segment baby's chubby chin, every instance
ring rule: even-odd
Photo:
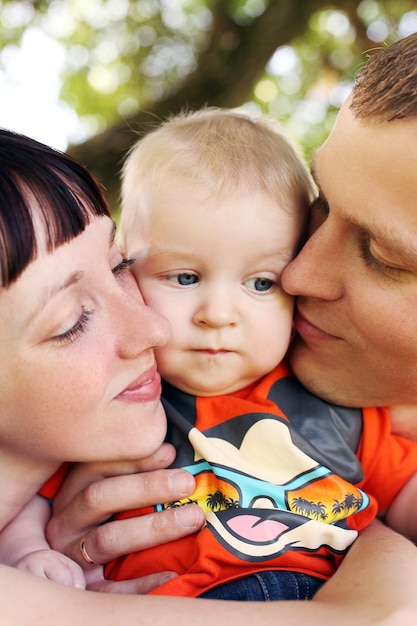
[[[270,370],[270,363],[262,365],[247,362],[239,351],[222,348],[207,347],[184,351],[169,351],[164,347],[155,351],[157,367],[163,381],[185,393],[195,396],[210,397],[224,395],[236,392],[255,382]]]
[[[233,393],[242,389],[256,381],[259,377],[251,377],[244,380],[240,378],[221,376],[212,377],[208,374],[196,376],[191,379],[189,377],[185,378],[178,376],[173,376],[163,377],[169,384],[183,392],[194,396],[209,397],[220,396]]]

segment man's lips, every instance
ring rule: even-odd
[[[294,325],[296,330],[301,337],[306,340],[317,341],[329,341],[334,340],[339,338],[324,331],[319,328],[308,320],[305,315],[298,311],[297,311],[294,318]]]
[[[148,370],[142,374],[128,385],[121,393],[117,395],[115,399],[127,402],[137,403],[150,402],[159,399],[161,392],[161,380],[155,364]]]

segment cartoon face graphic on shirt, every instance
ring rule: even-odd
[[[357,536],[357,532],[348,528],[344,521],[349,516],[367,506],[370,499],[363,492],[312,458],[293,443],[287,421],[275,415],[258,413],[242,415],[209,429],[203,433],[191,425],[188,433],[190,462],[187,466],[182,456],[182,466],[195,475],[197,487],[193,495],[187,500],[164,505],[165,508],[196,502],[206,511],[207,527],[227,550],[247,561],[258,561],[273,558],[286,550],[318,550],[323,546],[338,554],[345,552]]]

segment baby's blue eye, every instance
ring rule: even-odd
[[[180,285],[187,286],[192,285],[198,282],[198,277],[196,274],[188,273],[181,273],[177,275],[178,284],[179,283]]]
[[[273,283],[272,281],[264,278],[256,278],[254,282],[254,286],[257,291],[267,291],[272,287]]]
[[[245,281],[245,285],[250,289],[254,290],[258,292],[267,292],[273,287],[275,283],[271,280],[266,278],[259,277],[255,277]]]

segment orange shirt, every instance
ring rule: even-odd
[[[217,585],[262,570],[292,570],[327,579],[333,574],[359,532],[387,507],[412,474],[417,470],[417,443],[391,434],[389,415],[385,408],[351,409],[329,404],[313,396],[291,375],[284,363],[253,385],[230,395],[207,398],[193,397],[165,384],[165,404],[170,425],[169,438],[179,451],[175,465],[184,467],[196,475],[197,491],[186,501],[161,504],[157,509],[186,505],[189,501],[198,502],[206,512],[207,522],[203,530],[189,537],[118,559],[105,566],[106,577],[117,580],[127,579],[167,570],[177,571],[181,576],[154,590],[152,594],[196,596]],[[151,509],[142,509],[116,515],[120,519],[149,513]]]
[[[217,585],[262,570],[294,570],[326,579],[333,574],[359,532],[390,505],[393,499],[417,468],[417,442],[391,434],[389,415],[385,408],[350,409],[327,403],[312,395],[291,375],[284,363],[258,382],[233,394],[209,398],[196,398],[165,384],[164,395],[169,424],[169,439],[178,450],[175,466],[183,466],[196,476],[197,491],[186,501],[160,504],[156,509],[186,505],[189,501],[198,502],[206,512],[207,524],[199,533],[158,547],[125,556],[106,565],[106,577],[118,580],[127,579],[167,570],[177,571],[181,576],[154,590],[152,594],[196,596]],[[41,490],[42,495],[52,498],[58,490],[70,466],[65,463]],[[155,509],[135,510],[115,515],[119,519],[143,515]]]

